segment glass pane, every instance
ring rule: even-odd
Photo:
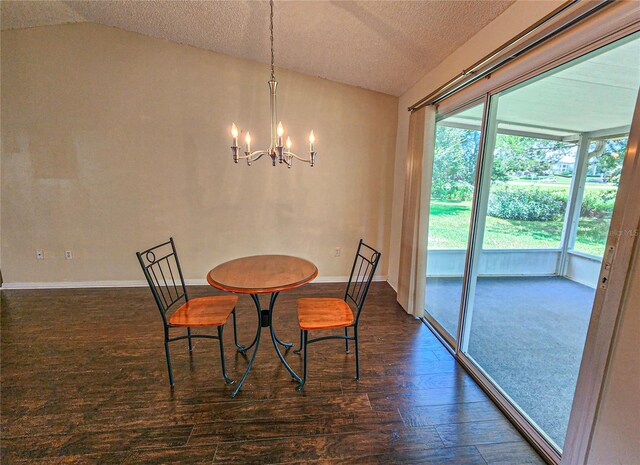
[[[592,143],[589,151],[588,164],[584,186],[584,193],[582,198],[578,224],[573,250],[599,257],[603,256],[619,182],[622,166],[627,144],[627,137],[622,137],[597,141]]]
[[[607,235],[626,142],[623,137],[631,122],[640,84],[640,41],[636,35],[597,51],[492,97],[489,109],[483,175],[478,200],[477,234],[474,240],[464,338],[460,347],[560,451],[563,446],[602,259],[574,253],[571,249],[601,256]]]
[[[539,136],[522,136],[497,132],[495,145],[491,179],[491,193],[489,198],[483,247],[495,249],[530,249],[534,248],[555,249],[560,248],[564,217],[566,210],[577,146],[576,142],[546,139]]]
[[[428,239],[426,293],[425,310],[429,319],[436,322],[451,338],[456,339],[462,291],[462,283],[469,232],[473,191],[480,140],[480,129],[484,105],[480,104],[439,121],[436,126],[436,139],[433,168]]]

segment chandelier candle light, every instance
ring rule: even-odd
[[[294,158],[298,160],[309,164],[313,167],[315,163],[316,155],[314,144],[315,144],[315,136],[313,130],[309,134],[309,158],[303,158],[291,152],[292,142],[290,137],[286,137],[286,143],[283,143],[284,139],[284,127],[280,121],[276,127],[277,115],[277,100],[276,96],[277,82],[275,79],[274,66],[273,23],[273,0],[270,0],[270,32],[271,54],[271,76],[268,82],[270,91],[271,129],[271,144],[268,150],[251,151],[251,134],[247,132],[245,138],[245,148],[244,155],[239,155],[238,138],[239,132],[237,127],[234,122],[231,129],[232,141],[232,154],[234,162],[237,164],[239,159],[246,159],[248,165],[259,159],[264,155],[269,155],[272,160],[272,165],[276,166],[276,159],[281,163],[285,163],[290,169]]]

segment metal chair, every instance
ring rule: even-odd
[[[364,243],[361,238],[357,251],[348,284],[343,299],[335,298],[304,298],[298,300],[298,319],[300,330],[300,348],[294,351],[297,355],[304,349],[303,362],[303,374],[302,381],[295,389],[299,391],[304,387],[307,377],[307,346],[312,343],[332,339],[344,339],[346,352],[349,353],[349,340],[353,340],[355,344],[356,368],[356,380],[360,379],[358,324],[365,299],[382,253]],[[344,336],[338,335],[325,336],[312,339],[307,338],[309,331],[323,330],[344,328]],[[356,316],[349,305],[349,300],[356,306]],[[349,336],[349,328],[353,328],[353,336]]]
[[[243,348],[237,341],[236,320],[235,307],[238,299],[236,295],[220,296],[212,296],[189,299],[173,238],[168,241],[136,254],[161,315],[164,327],[164,342],[170,385],[174,386],[169,343],[180,340],[188,339],[189,352],[193,350],[192,339],[197,338],[219,339],[219,345],[223,378],[227,384],[235,384],[233,380],[227,376],[225,364],[223,341],[223,330],[230,314],[233,316],[234,336],[234,342],[239,349]],[[191,327],[217,327],[217,335],[191,334]],[[170,329],[187,328],[187,335],[170,337]],[[167,315],[172,309],[176,310],[167,318]]]

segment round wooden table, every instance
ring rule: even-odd
[[[217,266],[208,273],[207,280],[212,286],[225,291],[240,294],[249,294],[255,303],[259,320],[257,331],[253,341],[248,347],[240,346],[240,352],[245,353],[255,345],[246,370],[233,392],[231,396],[235,397],[241,388],[252,367],[259,345],[262,327],[269,327],[272,341],[279,359],[295,380],[301,383],[301,379],[289,365],[284,358],[278,346],[281,345],[286,348],[290,348],[294,344],[282,342],[277,336],[272,323],[272,316],[275,302],[280,292],[299,287],[313,280],[318,274],[317,267],[307,260],[297,257],[282,255],[261,255],[239,258],[223,263]],[[269,306],[266,310],[261,307],[259,295],[271,293]]]

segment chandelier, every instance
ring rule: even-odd
[[[246,159],[248,165],[266,155],[272,158],[272,166],[276,166],[276,159],[281,163],[286,164],[290,169],[294,159],[310,164],[313,167],[315,163],[316,155],[314,146],[315,142],[315,136],[313,130],[311,131],[308,139],[309,143],[309,154],[308,158],[302,158],[291,151],[292,145],[291,137],[287,137],[285,143],[283,143],[285,130],[281,122],[276,125],[277,117],[277,101],[276,97],[277,81],[275,80],[274,65],[273,12],[273,0],[270,0],[270,33],[271,55],[271,76],[268,82],[270,91],[271,135],[271,143],[268,150],[263,150],[251,151],[251,144],[252,140],[249,132],[246,133],[244,155],[239,155],[238,138],[239,133],[236,124],[232,123],[231,133],[233,140],[231,148],[234,162],[237,163],[241,159]]]

